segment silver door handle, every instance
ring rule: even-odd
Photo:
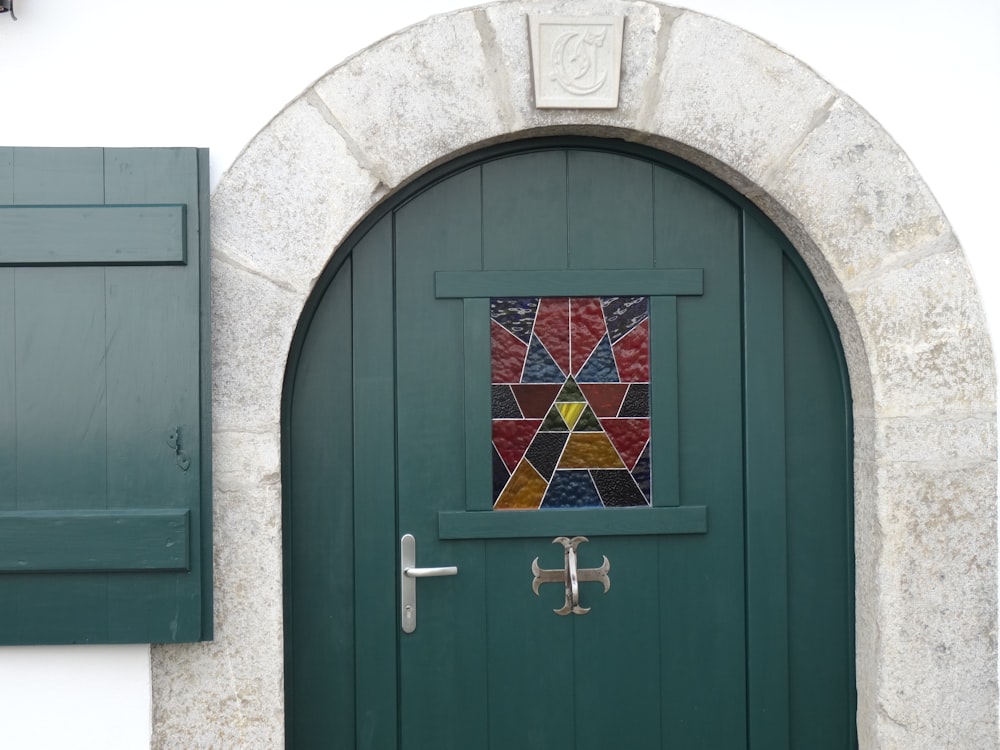
[[[455,566],[447,566],[443,567],[429,567],[425,568],[409,567],[404,569],[404,575],[413,578],[422,578],[448,576],[457,575],[459,569]]]
[[[400,579],[401,601],[401,627],[404,633],[413,633],[416,628],[416,578],[425,578],[457,575],[458,570],[457,566],[422,567],[416,567],[415,538],[410,534],[404,534],[400,541]]]

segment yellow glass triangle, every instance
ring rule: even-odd
[[[556,403],[555,405],[571,431],[586,407],[586,403],[571,402],[569,403]]]

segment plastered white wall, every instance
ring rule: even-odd
[[[211,150],[213,187],[250,138],[293,97],[327,69],[384,36],[433,14],[457,9],[462,0],[390,0],[355,5],[298,0],[280,2],[220,0],[175,5],[136,0],[15,0],[19,21],[0,16],[0,145],[164,145],[208,146]],[[804,61],[868,109],[907,152],[942,205],[962,243],[981,290],[992,332],[1000,331],[1000,241],[995,228],[1000,150],[994,146],[1000,115],[1000,8],[998,0],[955,0],[946,6],[925,0],[852,0],[819,4],[790,0],[693,0],[684,6],[725,19],[765,38]],[[0,748],[20,748],[138,749],[150,746],[149,649],[144,646],[104,647],[0,648]]]

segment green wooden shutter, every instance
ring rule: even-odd
[[[199,149],[0,148],[0,644],[166,642],[194,641],[211,638],[210,363],[208,245],[208,153]]]

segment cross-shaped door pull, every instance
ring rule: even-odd
[[[602,582],[605,594],[610,588],[610,579],[607,574],[610,569],[610,564],[606,556],[603,556],[603,563],[600,568],[577,569],[577,548],[580,543],[589,541],[586,537],[576,536],[571,539],[566,537],[556,537],[552,543],[560,543],[564,548],[565,565],[563,569],[540,569],[537,556],[532,563],[533,580],[532,585],[534,593],[538,596],[540,584],[562,582],[565,586],[565,602],[563,607],[553,610],[556,614],[563,615],[573,614],[582,615],[588,613],[591,609],[579,606],[579,582],[584,581]]]

